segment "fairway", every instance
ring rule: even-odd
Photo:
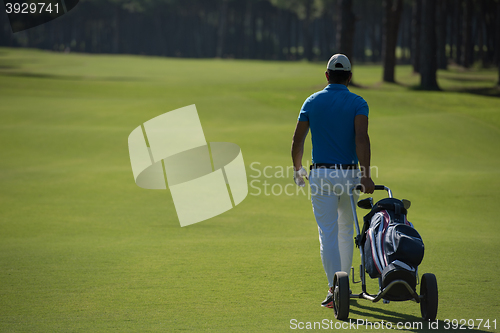
[[[294,182],[289,171],[291,138],[303,100],[325,86],[324,63],[227,60],[198,60],[129,56],[67,54],[0,47],[0,332],[294,332],[292,322],[312,323],[330,319],[335,330],[333,311],[319,306],[328,288],[319,253],[318,231],[307,194],[285,186]],[[381,66],[353,66],[353,80],[360,86],[349,89],[365,98],[370,107],[370,132],[375,182],[390,187],[396,197],[413,201],[408,216],[424,240],[426,253],[418,273],[434,272],[439,285],[439,327],[444,330],[448,320],[474,320],[482,332],[500,332],[500,241],[500,223],[496,206],[500,200],[500,97],[481,95],[498,80],[496,69],[464,72],[456,70],[438,71],[438,81],[444,92],[426,92],[410,88],[419,82],[409,66],[396,67],[396,84],[381,84]],[[247,198],[232,210],[200,223],[181,228],[169,190],[145,190],[135,185],[126,142],[131,131],[153,117],[195,103],[207,142],[233,142],[241,147],[250,186]],[[351,300],[350,318],[381,322],[416,324],[400,332],[436,332],[420,321],[420,306],[412,302],[371,303],[364,300]],[[359,251],[354,252],[355,277],[358,281]],[[378,281],[370,280],[368,290],[375,294]],[[384,331],[359,326],[355,331]],[[310,140],[308,136],[305,157],[310,158]],[[362,287],[350,284],[356,294]]]

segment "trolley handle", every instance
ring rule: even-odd
[[[385,190],[385,186],[383,185],[375,185],[375,190]],[[357,185],[355,188],[355,190],[361,190],[359,191],[363,190],[363,186],[361,185]]]

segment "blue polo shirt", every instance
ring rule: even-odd
[[[354,123],[355,116],[360,115],[368,116],[369,110],[367,103],[362,97],[350,92],[346,86],[341,84],[329,84],[325,89],[314,94],[307,98],[301,109],[298,120],[301,121],[308,121],[310,126],[312,143],[312,163],[319,163],[342,164],[358,164],[358,158],[356,153]]]

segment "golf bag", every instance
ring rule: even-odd
[[[415,291],[417,275],[417,267],[422,261],[424,254],[424,245],[421,237],[406,217],[407,211],[402,201],[392,198],[385,198],[376,203],[370,212],[364,218],[363,236],[362,240],[365,262],[365,269],[371,278],[381,278],[381,287],[384,288],[395,280],[405,280]],[[404,285],[396,285],[384,298],[390,300],[405,300],[411,297],[408,291]]]

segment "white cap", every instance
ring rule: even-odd
[[[330,70],[337,71],[335,70],[342,71],[351,71],[351,64],[349,60],[346,55],[340,54],[334,54],[330,59],[327,66],[327,69]]]

